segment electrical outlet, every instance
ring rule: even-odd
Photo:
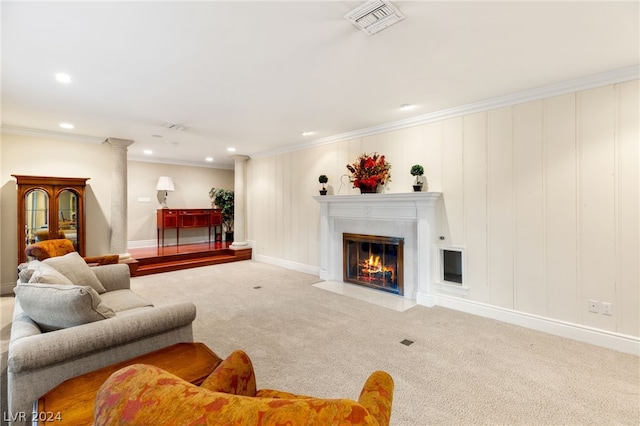
[[[603,310],[603,314],[606,315],[613,315],[613,308],[612,303],[607,302],[603,302],[602,304]]]
[[[589,300],[588,303],[588,308],[589,312],[595,313],[599,313],[600,312],[600,308],[601,302],[592,300]]]

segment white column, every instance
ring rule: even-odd
[[[246,240],[245,232],[246,228],[246,163],[250,157],[242,155],[235,155],[231,157],[234,159],[234,214],[234,240],[230,248],[247,248],[248,244]]]
[[[135,141],[115,138],[109,138],[105,141],[112,146],[113,162],[111,209],[111,252],[119,254],[121,259],[125,259],[131,257],[127,250],[127,223],[128,219],[127,210],[127,147],[134,143]]]

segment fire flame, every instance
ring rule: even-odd
[[[375,256],[371,255],[370,258],[362,262],[362,266],[361,271],[363,275],[369,275],[379,273],[387,273],[387,272],[391,273],[391,278],[393,279],[394,272],[395,272],[393,268],[390,268],[382,264],[381,259],[380,261],[380,256]]]

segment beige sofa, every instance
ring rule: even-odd
[[[16,296],[8,355],[7,369],[9,418],[19,418],[23,412],[29,421],[37,399],[65,380],[94,370],[177,343],[193,341],[192,323],[196,315],[195,305],[191,303],[177,303],[156,307],[130,289],[129,266],[121,264],[82,268],[83,276],[65,268],[65,258],[71,257],[76,267],[82,259],[75,253],[38,262],[34,261],[22,266],[18,283],[15,289]],[[46,276],[53,260],[53,265],[70,277],[69,282],[58,283],[63,278]],[[86,275],[88,269],[92,276]]]

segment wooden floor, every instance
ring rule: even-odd
[[[208,243],[205,242],[197,244],[169,245],[162,247],[154,247],[132,248],[128,250],[132,257],[138,261],[137,271],[133,275],[138,276],[183,269],[251,259],[252,253],[251,248],[235,249],[231,249],[227,243],[214,242]]]

